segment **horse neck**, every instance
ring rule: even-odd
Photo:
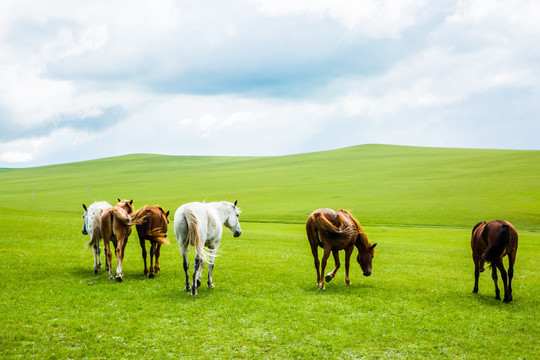
[[[224,224],[228,216],[228,211],[227,207],[228,207],[227,203],[223,202],[216,202],[208,204],[210,205],[215,209],[221,223],[222,224]]]

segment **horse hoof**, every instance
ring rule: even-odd
[[[94,269],[94,273],[93,271],[94,275],[96,275],[98,274],[98,269]]]
[[[123,277],[116,277],[116,281],[121,283],[123,281],[122,278]]]
[[[212,283],[210,284],[208,284],[208,288],[210,289],[214,289],[215,287]]]
[[[325,280],[326,282],[330,282],[333,278],[332,275],[329,274],[325,276]]]
[[[201,281],[199,280],[197,280],[196,284],[197,282],[197,286],[195,287],[200,287],[201,283]]]
[[[152,273],[150,273],[149,276],[150,279],[153,279],[154,278],[154,274]]]

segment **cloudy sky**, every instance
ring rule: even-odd
[[[0,7],[0,167],[23,167],[77,161],[133,153],[150,153],[180,155],[279,155],[316,151],[370,143],[473,148],[540,149],[540,1],[520,1],[324,0],[140,1],[46,1],[2,0]]]

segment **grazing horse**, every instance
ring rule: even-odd
[[[92,247],[94,256],[94,274],[98,274],[98,270],[101,266],[101,261],[100,257],[101,251],[99,244],[101,237],[102,239],[101,230],[101,215],[104,210],[113,206],[104,201],[101,202],[95,202],[87,208],[85,204],[82,205],[85,211],[83,215],[83,222],[82,235],[90,235],[91,240],[88,244],[89,247]]]
[[[169,211],[165,212],[163,208],[159,206],[145,206],[139,210],[142,213],[146,214],[144,221],[136,226],[137,231],[142,251],[142,255],[144,263],[144,274],[149,276],[149,278],[154,278],[154,272],[160,272],[159,262],[160,250],[162,244],[169,244],[167,237],[167,233],[169,221],[168,217]],[[149,240],[151,244],[150,253],[150,272],[148,272],[147,263],[146,261],[147,255],[145,240]],[[155,266],[154,263],[154,256],[155,258]]]
[[[116,281],[122,282],[123,273],[122,272],[122,263],[126,244],[131,231],[131,226],[139,224],[143,221],[146,214],[140,211],[134,213],[133,200],[122,200],[118,199],[118,205],[104,210],[101,219],[101,228],[106,254],[106,265],[109,271],[109,279],[113,279],[112,260],[112,255],[109,242],[112,241],[114,245],[117,260],[116,273]]]
[[[178,242],[183,259],[183,266],[185,273],[185,291],[191,291],[191,295],[197,295],[197,288],[200,284],[204,262],[209,263],[208,279],[207,283],[209,288],[214,288],[212,280],[212,275],[216,253],[218,250],[223,231],[223,225],[230,229],[234,237],[241,236],[241,229],[238,217],[240,212],[237,206],[237,200],[233,203],[223,201],[221,202],[203,203],[195,202],[182,205],[177,209],[174,219],[174,232]],[[194,246],[196,253],[194,264],[193,285],[190,287],[188,272],[189,265],[187,255],[188,245]],[[207,247],[208,251],[204,248]]]
[[[374,254],[374,249],[377,244],[370,244],[366,235],[359,222],[347,211],[342,209],[337,212],[331,209],[319,209],[311,213],[306,222],[306,229],[308,238],[311,248],[317,273],[317,284],[321,290],[325,290],[324,280],[329,283],[334,277],[340,266],[339,254],[339,250],[345,250],[345,283],[350,286],[349,273],[350,258],[355,246],[356,246],[359,252],[357,258],[364,276],[370,276],[372,269],[372,261]],[[324,273],[328,257],[332,251],[335,262],[335,268],[323,278]],[[319,263],[318,252],[318,247],[322,247],[324,251],[321,263]],[[321,265],[321,269],[319,272],[319,265]]]
[[[479,274],[485,270],[485,262],[490,263],[492,271],[492,278],[495,284],[495,299],[500,300],[500,292],[498,285],[497,267],[499,269],[504,286],[504,302],[510,302],[513,300],[511,283],[513,278],[514,268],[518,244],[518,234],[515,228],[510,222],[503,220],[495,220],[488,223],[482,221],[475,225],[472,231],[471,241],[472,255],[475,266],[475,283],[473,293],[478,293],[478,288]],[[508,256],[509,261],[508,268],[508,273],[504,270],[503,259],[504,256]]]

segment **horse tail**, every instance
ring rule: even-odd
[[[115,207],[111,209],[111,224],[113,217],[118,220],[125,225],[129,226],[142,224],[147,218],[149,214],[148,215],[144,209],[140,209],[136,212],[131,214],[127,214],[122,210]]]
[[[170,244],[170,243],[167,238],[167,233],[160,228],[155,228],[151,230],[145,235],[149,237],[151,241],[154,241],[160,244]]]
[[[510,234],[509,225],[502,225],[500,229],[496,240],[485,252],[481,258],[492,265],[500,260],[501,256],[506,248],[510,240]]]
[[[150,215],[151,217],[151,212],[147,211],[146,207],[143,207],[137,211],[136,212],[129,215],[128,214],[128,218],[130,218],[130,224],[127,225],[139,225],[145,222]]]
[[[343,221],[342,217],[338,215],[339,222],[340,222],[339,226],[336,226],[329,221],[324,215],[324,214],[320,212],[313,213],[313,220],[318,230],[326,233],[330,233],[334,235],[341,236],[349,236],[355,234],[356,232],[355,228],[349,223]]]
[[[195,215],[191,210],[186,208],[184,211],[184,218],[185,218],[188,230],[184,241],[191,245],[195,248],[196,253],[203,261],[208,263],[209,255],[204,246],[200,237],[199,230],[199,221]]]
[[[90,249],[98,244],[101,237],[101,218],[103,211],[102,209],[97,209],[94,213],[94,215],[93,220],[91,226],[92,226],[92,230],[91,241],[87,244]]]

